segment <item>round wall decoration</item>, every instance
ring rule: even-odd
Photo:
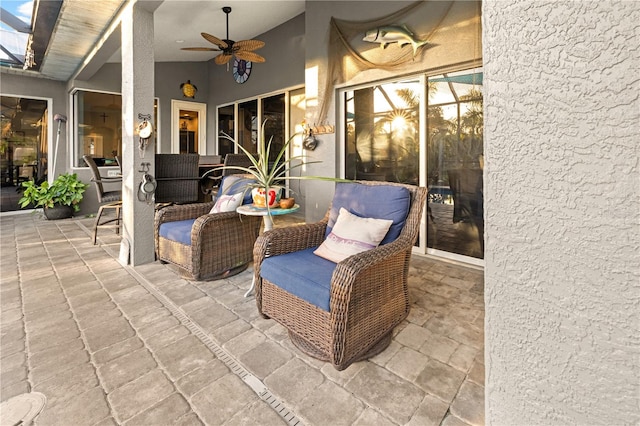
[[[197,87],[195,85],[191,84],[190,80],[187,80],[187,82],[181,84],[180,87],[182,91],[184,97],[190,98],[194,98],[197,91]]]
[[[237,83],[241,84],[247,81],[251,73],[252,63],[244,60],[235,58],[233,64],[233,77]]]

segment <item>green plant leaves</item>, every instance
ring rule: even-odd
[[[38,185],[32,180],[21,183],[24,190],[23,195],[19,202],[21,208],[25,208],[32,204],[35,207],[46,207],[50,208],[57,204],[61,205],[72,206],[76,212],[80,210],[79,204],[83,198],[83,194],[90,185],[80,181],[75,173],[71,174],[63,174],[59,176],[50,184],[45,181]]]

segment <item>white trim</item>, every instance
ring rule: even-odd
[[[472,265],[477,267],[484,268],[485,263],[483,259],[480,259],[472,257],[430,248],[427,248],[426,255],[433,256],[434,258],[443,259],[461,264]]]
[[[198,153],[202,155],[207,155],[207,137],[206,133],[207,111],[207,103],[192,102],[173,99],[171,101],[171,153],[180,153],[180,141],[179,137],[180,125],[180,119],[179,114],[180,110],[189,110],[198,112]]]

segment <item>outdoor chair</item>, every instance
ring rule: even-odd
[[[198,201],[200,188],[199,161],[199,154],[155,154],[155,178],[157,185],[155,192],[155,203],[190,203]]]
[[[245,174],[245,171],[231,168],[226,168],[216,169],[214,168],[206,174],[206,179],[203,179],[203,185],[208,188],[207,195],[215,196],[219,191],[220,183],[223,177],[236,174]],[[247,155],[243,154],[244,153],[238,154],[230,153],[225,155],[223,165],[224,167],[231,166],[235,166],[249,168],[253,166],[253,164]]]
[[[98,228],[114,228],[119,234],[122,203],[122,190],[104,191],[104,183],[122,183],[122,177],[102,177],[96,163],[92,157],[84,154],[83,159],[90,169],[92,174],[91,180],[95,185],[98,201],[101,204],[98,210],[94,224],[92,239],[94,245],[96,244]],[[115,209],[115,217],[101,222],[100,221],[105,209]]]
[[[257,239],[254,249],[254,276],[258,311],[264,318],[272,318],[287,328],[291,340],[295,346],[308,355],[330,363],[338,370],[343,370],[354,362],[372,357],[386,348],[391,340],[393,329],[405,319],[409,312],[407,280],[411,252],[419,231],[419,226],[427,192],[427,188],[386,182],[359,181],[337,184],[332,205],[321,222],[276,229],[265,233]]]
[[[250,191],[244,191],[248,180],[235,176],[229,176],[222,181],[222,190],[216,200],[211,202],[176,205],[168,206],[157,211],[155,218],[155,249],[158,260],[177,266],[184,277],[191,280],[209,280],[218,279],[234,275],[244,270],[252,260],[252,251],[263,218],[242,216],[235,211],[238,205],[252,203]]]
[[[243,153],[238,154],[230,153],[225,155],[224,162],[224,166],[236,166],[240,167],[249,168],[253,166],[253,164],[247,155]],[[245,172],[241,170],[233,169],[223,169],[222,175],[226,176],[234,174],[244,174]]]

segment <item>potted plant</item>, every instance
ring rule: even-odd
[[[80,181],[75,173],[71,174],[63,174],[57,177],[50,185],[47,180],[38,185],[34,180],[27,181],[22,183],[24,191],[22,198],[19,201],[21,208],[26,208],[31,205],[35,208],[42,207],[46,218],[52,220],[72,217],[74,212],[80,211],[79,203],[83,200],[83,195],[89,185]]]
[[[223,166],[209,171],[231,169],[245,173],[248,182],[247,187],[251,189],[255,206],[269,208],[278,206],[280,199],[280,193],[287,180],[296,180],[313,179],[337,182],[346,180],[337,178],[316,176],[291,176],[291,171],[309,164],[318,163],[320,161],[307,161],[301,156],[293,156],[287,159],[286,153],[291,143],[298,134],[294,134],[291,138],[284,143],[272,162],[269,161],[272,147],[273,136],[265,143],[265,121],[261,128],[262,137],[257,146],[257,153],[252,154],[229,135],[222,132],[221,136],[231,141],[248,157],[253,165],[249,167],[235,166]]]

